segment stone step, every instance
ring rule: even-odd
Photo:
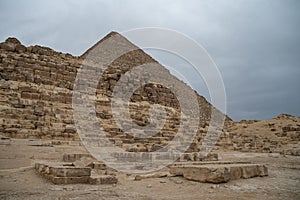
[[[170,173],[177,176],[182,176],[189,180],[212,183],[222,183],[237,179],[245,178],[260,177],[268,175],[268,170],[266,166],[261,164],[231,163],[227,163],[218,162],[220,163],[198,164],[189,164],[174,166],[170,166]]]
[[[48,175],[44,177],[46,178],[52,182],[52,183],[57,184],[83,184],[88,183],[90,177],[89,176],[75,177],[57,177],[52,175]]]
[[[201,161],[217,161],[218,159],[218,154],[214,153],[209,153],[208,155],[204,156],[202,156],[198,153],[184,153],[182,154],[181,155],[179,161],[191,161],[195,162],[199,161],[203,162]]]
[[[90,176],[91,174],[91,168],[89,167],[75,167],[72,163],[54,162],[36,162],[35,165],[35,169],[39,172],[43,174],[50,174],[59,177],[73,177]]]
[[[80,168],[76,167],[71,163],[55,162],[38,162],[36,163],[35,164],[35,168],[41,175],[55,184],[71,184],[88,183],[89,178],[91,174],[91,168],[87,167]]]
[[[87,167],[80,167],[62,166],[49,166],[49,173],[54,176],[57,177],[77,177],[90,176],[91,174],[91,168]]]
[[[78,153],[76,154],[64,154],[63,157],[63,161],[66,162],[74,162],[78,160],[79,160],[84,157],[91,158],[93,157],[89,154],[85,153]]]
[[[46,147],[53,147],[52,141],[36,140],[28,140],[28,144],[26,145],[31,146]]]
[[[97,184],[95,185],[102,184],[116,184],[118,181],[117,177],[113,175],[92,175],[94,176],[90,176],[88,182],[90,184]]]
[[[107,168],[106,164],[102,162],[98,161],[96,161],[91,163],[87,166],[93,169],[104,170],[108,169]]]
[[[243,161],[195,161],[191,162],[187,161],[189,162],[175,162],[171,165],[174,166],[179,166],[196,165],[214,165],[235,164],[251,164],[251,162]]]

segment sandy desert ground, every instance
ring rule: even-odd
[[[274,153],[259,153],[219,152],[219,160],[246,161],[266,164],[269,169],[269,176],[247,179],[233,180],[227,183],[221,184],[212,184],[189,181],[181,177],[152,178],[135,181],[133,175],[118,173],[119,183],[111,185],[90,185],[86,184],[56,185],[41,177],[34,168],[34,161],[43,159],[56,161],[60,161],[63,153],[80,153],[85,152],[84,148],[75,142],[68,145],[52,145],[50,141],[45,141],[22,139],[6,139],[1,140],[0,151],[0,199],[55,199],[59,200],[100,199],[142,199],[146,200],[155,199],[222,199],[300,199],[300,159],[296,156],[285,156]]]

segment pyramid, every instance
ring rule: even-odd
[[[120,73],[115,73],[115,75],[119,77],[126,72],[134,67],[142,65],[148,63],[159,63],[154,59],[142,50],[137,47],[124,37],[115,31],[111,32],[98,42],[90,48],[79,57],[83,59],[86,58],[88,54],[94,51],[98,53],[95,49],[105,41],[109,38],[114,37],[113,42],[114,42],[112,50],[121,46],[129,46],[134,50],[123,55],[115,59],[110,65],[108,71],[120,71]],[[218,110],[210,104],[204,97],[200,95],[195,91],[198,98],[200,110],[201,125],[204,126],[206,122],[209,122],[212,109]],[[160,65],[161,69],[160,70],[166,73],[171,76],[173,76],[164,66]],[[104,75],[104,82],[110,82],[114,78]],[[110,93],[111,92],[110,88],[106,87],[104,92]],[[232,121],[227,115],[226,117],[226,121]],[[184,83],[188,89],[192,90],[189,86]],[[175,77],[179,83],[183,81],[181,81]],[[174,99],[173,95],[170,99]],[[164,104],[167,102],[159,102]],[[114,79],[118,81],[118,78]],[[132,95],[136,97],[136,94]],[[107,72],[108,74],[111,72]],[[98,56],[98,54],[95,55]],[[149,101],[149,99],[146,100]]]
[[[134,91],[130,99],[130,120],[122,120],[126,125],[130,124],[132,118],[134,123],[143,127],[149,125],[149,111],[150,105],[158,104],[163,105],[167,112],[168,117],[165,124],[161,130],[156,130],[156,134],[152,135],[150,139],[154,141],[149,143],[149,138],[136,138],[124,133],[124,127],[116,130],[117,125],[113,116],[110,103],[113,97],[114,90],[121,77],[126,73],[134,69],[144,65],[148,65],[152,64],[157,66],[156,70],[152,71],[151,76],[157,76],[158,73],[162,78],[168,77],[172,77],[172,85],[178,86],[178,90],[183,91],[187,90],[194,94],[196,98],[196,102],[188,101],[187,105],[189,111],[194,109],[188,105],[199,104],[199,112],[197,114],[199,118],[199,124],[194,123],[186,130],[192,133],[193,129],[198,129],[196,139],[192,144],[189,150],[191,152],[200,150],[200,144],[205,134],[199,132],[201,126],[205,133],[210,121],[210,116],[213,109],[220,117],[225,115],[215,108],[203,97],[193,90],[186,84],[175,77],[163,66],[120,34],[115,32],[111,32],[84,53],[80,58],[97,62],[100,56],[108,52],[113,57],[102,74],[98,85],[97,94],[106,97],[106,102],[101,102],[96,100],[98,115],[103,126],[108,135],[115,143],[122,144],[121,146],[126,148],[127,151],[156,151],[171,141],[179,130],[180,112],[182,112],[182,106],[173,92],[167,87],[163,85],[155,83],[146,84]],[[116,49],[125,49],[126,53],[116,53]],[[127,89],[126,86],[132,84],[129,80],[125,85],[122,92]],[[129,129],[129,134],[137,130]],[[225,116],[228,123],[231,119]],[[101,61],[108,59],[105,56]],[[213,138],[207,138],[210,140]]]

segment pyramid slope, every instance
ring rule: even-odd
[[[127,53],[114,60],[110,67],[115,68],[124,68],[123,73],[136,66],[142,65],[148,63],[158,63],[157,61],[138,47],[122,35],[118,33],[113,31],[108,34],[91,47],[79,57],[83,58],[87,58],[88,54],[94,51],[97,53],[97,47],[100,47],[102,43],[103,43],[110,38],[115,36],[113,43],[114,48],[119,48],[119,46],[125,46],[127,45],[136,50]],[[199,102],[199,106],[201,111],[200,116],[202,122],[207,123],[210,119],[211,111],[214,110],[221,115],[225,115],[220,111],[218,110],[205,99],[205,98],[195,91]],[[159,64],[161,68],[166,74],[174,77],[163,65]],[[225,116],[226,123],[233,121],[226,114]],[[194,90],[184,82],[186,88],[190,90]],[[182,83],[182,81],[175,77],[178,82]],[[109,52],[112,53],[114,52]]]

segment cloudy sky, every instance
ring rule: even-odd
[[[159,27],[171,29],[184,33],[195,40],[205,48],[217,65],[222,75],[226,90],[227,98],[227,114],[235,120],[248,119],[265,119],[272,118],[281,113],[287,113],[300,116],[300,11],[300,1],[294,0],[226,0],[222,1],[210,0],[203,1],[193,0],[186,1],[166,0],[108,0],[104,1],[58,0],[45,1],[35,0],[20,1],[2,0],[0,4],[0,41],[4,41],[8,36],[16,36],[24,45],[33,45],[37,44],[50,47],[58,51],[79,55],[112,30],[120,32],[135,28],[150,27]],[[194,88],[209,99],[206,92],[201,90],[201,86],[197,86],[197,80],[187,77]],[[149,52],[158,60],[164,63],[164,58],[172,59],[172,56],[161,54],[157,52]]]

